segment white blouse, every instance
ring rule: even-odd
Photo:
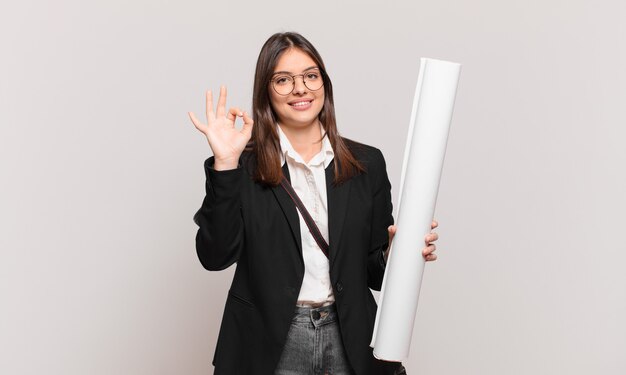
[[[335,156],[327,136],[323,137],[321,151],[317,154],[306,164],[302,158],[294,149],[279,125],[278,127],[281,149],[281,166],[286,162],[289,170],[291,185],[311,215],[324,238],[329,242],[328,225],[328,212],[325,169]],[[334,301],[334,297],[329,274],[329,261],[319,247],[310,232],[302,216],[298,210],[302,243],[302,251],[305,268],[304,276],[298,299],[298,305],[304,306],[309,305],[328,304]]]

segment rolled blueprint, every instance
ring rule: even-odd
[[[383,281],[371,345],[376,358],[389,361],[402,361],[408,357],[425,263],[421,250],[424,246],[424,237],[430,232],[442,170],[448,136],[460,71],[460,64],[438,60],[421,58],[420,67],[405,150],[401,179],[397,228]]]

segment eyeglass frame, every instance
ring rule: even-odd
[[[270,85],[271,85],[273,90],[277,94],[281,96],[287,96],[291,94],[295,89],[296,77],[300,76],[302,78],[304,86],[309,90],[313,91],[317,91],[324,87],[325,83],[325,71],[318,67],[313,67],[315,68],[310,68],[306,70],[300,74],[292,75],[285,72],[278,72],[273,74],[269,81]],[[284,75],[292,77],[293,81],[292,86],[292,90],[286,94],[282,94],[278,92],[274,85],[274,76],[279,74]],[[309,72],[315,70],[319,71],[322,80],[322,84],[319,88],[314,90],[309,88],[306,83],[304,76]]]

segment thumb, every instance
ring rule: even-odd
[[[386,229],[388,229],[389,241],[389,245],[391,245],[391,243],[396,233],[396,231],[397,229],[395,225],[391,225]]]
[[[247,112],[243,112],[243,125],[242,132],[244,132],[250,134],[251,134],[252,128],[254,123],[253,119],[249,116]]]

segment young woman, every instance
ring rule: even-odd
[[[221,270],[238,263],[227,299],[214,358],[215,374],[359,374],[385,374],[404,373],[400,364],[375,360],[369,347],[376,311],[376,303],[369,289],[380,290],[388,248],[394,233],[390,186],[382,153],[377,149],[340,137],[336,126],[332,85],[321,57],[309,41],[297,33],[279,33],[270,37],[261,49],[256,67],[253,98],[253,117],[235,106],[226,110],[226,88],[222,86],[215,111],[211,91],[207,91],[207,125],[189,113],[194,126],[206,135],[214,156],[205,161],[206,196],[194,219],[199,228],[196,239],[197,255],[207,270]],[[436,259],[434,242],[438,236],[432,231],[420,248],[427,262]],[[314,223],[311,230],[294,202],[294,195],[298,195]],[[237,117],[244,121],[240,131],[234,127]],[[326,254],[322,251],[324,239],[330,245]],[[283,184],[293,186],[294,194]]]

